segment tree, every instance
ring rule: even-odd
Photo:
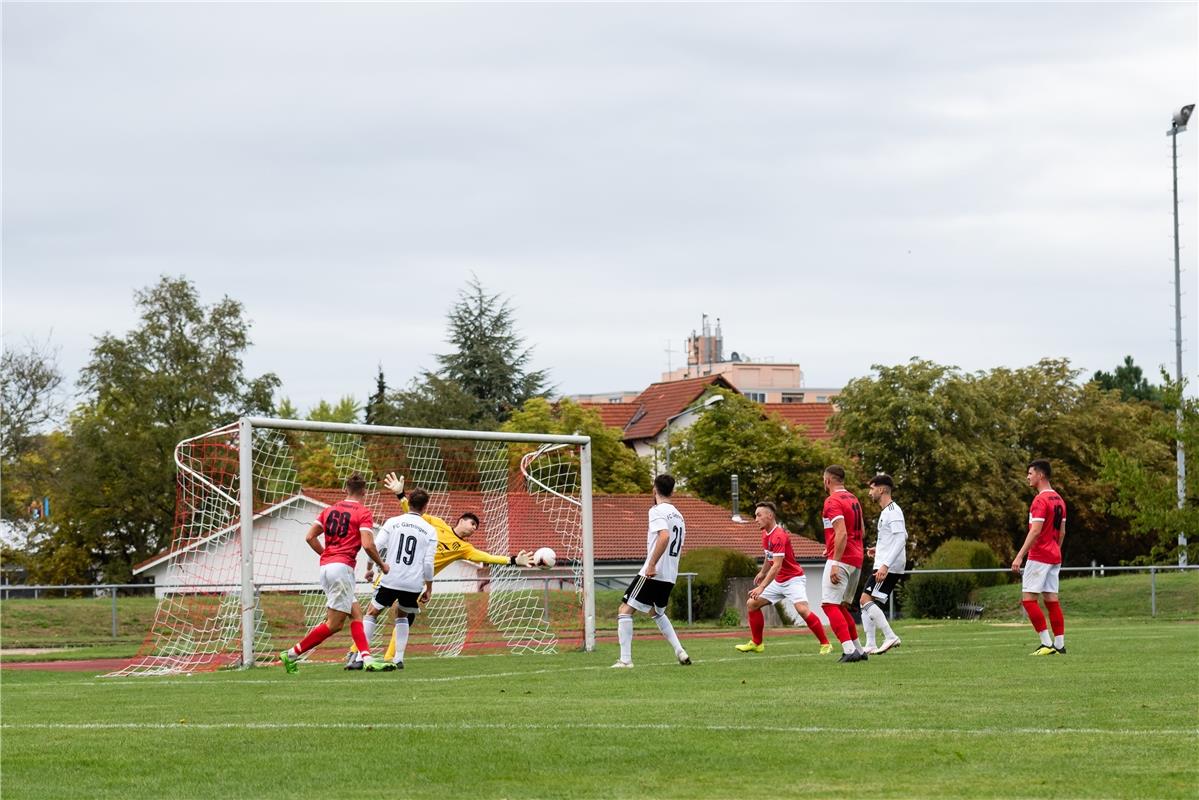
[[[649,467],[624,443],[619,429],[606,427],[597,411],[583,408],[569,399],[564,399],[552,404],[543,397],[535,397],[528,400],[502,427],[502,431],[570,435],[586,435],[591,437],[593,485],[598,493],[624,494],[649,493],[651,485],[651,477]]]
[[[296,479],[301,487],[315,487],[322,488],[341,487],[346,476],[338,474],[336,448],[343,450],[361,446],[361,440],[356,436],[340,434],[329,434],[312,431],[288,431],[284,434],[296,471]],[[323,399],[310,409],[305,418],[310,421],[346,423],[357,423],[361,408],[354,397],[346,395],[334,405]],[[295,407],[288,398],[282,398],[275,414],[286,419],[298,419],[299,415]]]
[[[365,410],[365,424],[382,424],[379,417],[386,415],[387,395],[387,385],[382,366],[379,363],[376,381],[376,391],[368,398]]]
[[[1132,356],[1128,355],[1124,360],[1112,373],[1096,371],[1091,380],[1105,390],[1118,390],[1124,400],[1137,400],[1160,403],[1162,399],[1162,388],[1149,383],[1144,376],[1141,368],[1134,363]]]
[[[778,506],[780,519],[789,530],[823,542],[823,528],[820,517],[825,495],[821,478],[824,468],[833,463],[844,464],[849,475],[847,485],[854,486],[856,467],[835,443],[813,441],[776,415],[763,415],[761,407],[738,393],[716,389],[726,400],[705,409],[692,426],[679,434],[679,444],[672,443],[672,466],[674,473],[685,481],[686,488],[704,500],[721,505],[729,503],[731,474],[738,474],[742,494],[748,504],[761,500],[771,500]]]
[[[139,326],[120,337],[108,333],[98,338],[80,380],[86,398],[71,416],[69,448],[52,490],[57,509],[48,541],[34,566],[40,579],[56,581],[129,580],[133,565],[159,551],[170,541],[175,511],[175,467],[172,453],[177,442],[248,414],[269,414],[278,380],[272,373],[249,379],[243,373],[242,355],[251,343],[241,304],[227,297],[208,307],[201,306],[195,287],[186,279],[163,276],[157,284],[134,294],[140,313]]]
[[[57,364],[57,353],[46,346],[31,342],[21,349],[5,349],[0,357],[0,458],[7,467],[33,446],[37,431],[45,425],[59,418],[63,410],[63,404],[58,392],[63,378]]]
[[[473,276],[466,288],[459,292],[458,301],[448,312],[449,342],[457,347],[454,352],[436,356],[440,366],[437,372],[425,372],[406,389],[389,396],[389,409],[379,404],[372,407],[372,419],[384,424],[477,430],[492,430],[507,419],[530,398],[547,396],[548,373],[544,370],[527,371],[531,353],[515,329],[514,313],[509,303],[498,295],[489,294]]]

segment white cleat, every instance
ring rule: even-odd
[[[897,636],[885,640],[881,646],[876,650],[879,654],[884,653],[893,648],[898,647],[901,643],[901,639]]]
[[[861,651],[868,655],[875,654],[880,651],[874,645],[869,645],[865,647]]]
[[[630,669],[634,666],[632,662],[627,662],[619,660],[613,664],[611,668],[616,669]]]
[[[676,656],[680,665],[688,666],[692,664],[690,657],[684,649],[677,650]]]

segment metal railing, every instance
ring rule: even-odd
[[[95,599],[107,595],[111,600],[111,639],[119,639],[118,592],[134,590],[141,594],[164,592],[173,594],[188,592],[200,593],[241,592],[240,584],[177,584],[161,585],[148,583],[126,584],[86,584],[44,585],[8,584],[0,585],[0,599],[6,601],[31,595],[33,599],[40,599],[46,595],[69,592],[90,592]],[[541,585],[545,619],[550,620],[550,593],[552,584],[557,583],[559,591],[574,587],[574,579],[570,573],[552,574],[540,575],[521,575],[517,580]],[[257,588],[278,591],[320,591],[319,584],[308,582],[273,582],[256,584]],[[638,573],[616,574],[596,578],[597,588],[621,588]],[[436,578],[433,584],[456,583],[478,584],[478,592],[494,581],[489,578]],[[679,573],[679,578],[686,578],[688,624],[693,624],[692,593],[692,580],[698,573]],[[359,594],[367,593],[373,589],[371,584],[359,582]],[[619,587],[608,585],[614,581],[621,582]]]
[[[1150,576],[1150,604],[1151,616],[1157,616],[1157,602],[1156,575],[1160,572],[1198,570],[1199,565],[1184,565],[1108,566],[1093,564],[1085,567],[1061,567],[1059,572],[1090,572],[1092,577],[1103,577],[1108,572],[1148,572]],[[1010,567],[994,568],[936,569],[907,570],[905,576],[928,574],[962,574],[1003,573],[1015,575]],[[890,613],[895,615],[894,592],[890,599]]]

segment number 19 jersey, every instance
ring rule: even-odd
[[[425,582],[434,579],[434,557],[438,543],[437,533],[432,525],[416,513],[410,512],[388,519],[383,525],[377,538],[377,547],[381,552],[385,550],[384,560],[390,570],[381,578],[380,585],[390,589],[409,592],[423,592]]]
[[[657,562],[654,580],[673,584],[677,581],[679,560],[685,539],[685,525],[682,515],[672,504],[664,502],[652,507],[649,512],[649,522],[647,540],[647,562],[652,553],[660,531],[665,530],[669,534],[667,547]],[[639,574],[644,575],[645,571],[644,566]]]

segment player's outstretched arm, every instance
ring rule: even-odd
[[[532,552],[522,550],[515,555],[511,557],[511,563],[518,566],[525,567],[529,567],[533,566]]]
[[[385,476],[383,481],[385,488],[398,495],[404,495],[405,478],[402,476],[397,477],[396,473],[390,472]]]

